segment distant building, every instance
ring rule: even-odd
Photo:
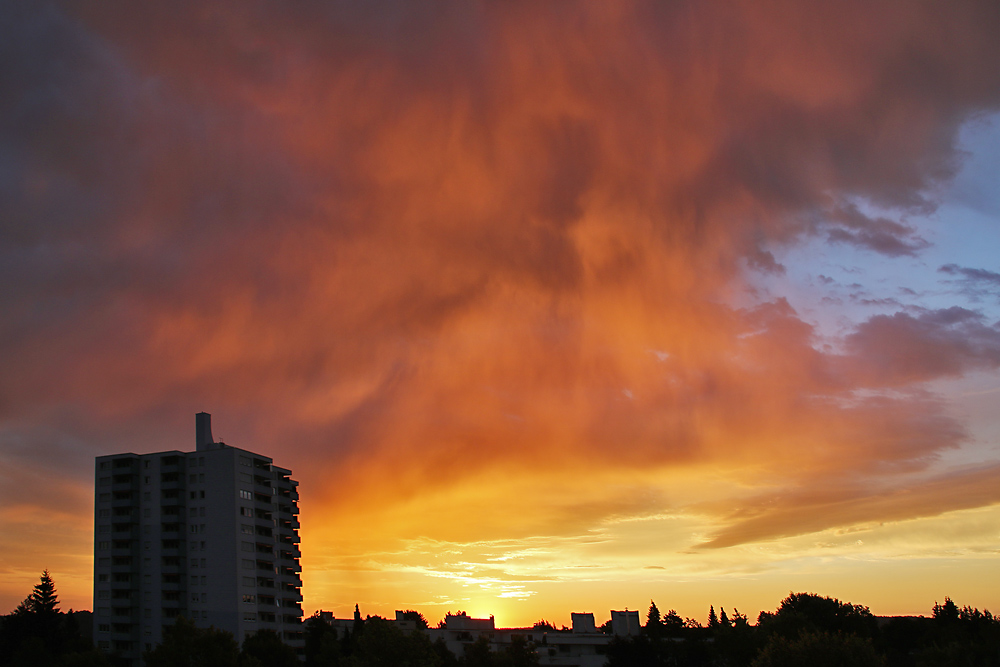
[[[141,455],[130,453],[98,457],[96,462],[93,636],[98,646],[125,659],[129,665],[141,665],[141,653],[162,641],[163,631],[179,616],[186,616],[200,627],[214,626],[232,633],[238,641],[261,629],[275,630],[292,647],[303,647],[297,481],[291,480],[291,471],[274,465],[271,458],[213,441],[209,413],[197,414],[195,452],[169,451]]]
[[[640,634],[641,630],[640,620],[638,611],[618,611],[612,610],[611,615],[612,633],[617,636],[636,636]]]
[[[462,612],[446,615],[443,626],[424,630],[431,642],[443,640],[448,649],[458,658],[464,656],[466,647],[485,637],[493,651],[501,650],[517,639],[533,643],[541,666],[580,667],[603,667],[606,662],[607,646],[615,636],[631,636],[639,634],[639,617],[636,611],[612,611],[612,628],[616,617],[622,632],[609,634],[597,629],[593,613],[572,613],[572,630],[554,630],[543,627],[495,628],[495,618],[473,618]],[[356,610],[354,619],[336,619],[332,612],[318,611],[318,616],[338,631],[338,636],[343,637],[345,632],[352,632],[356,621],[360,619],[360,612]],[[421,630],[413,620],[407,619],[403,611],[395,611],[395,623],[404,633]]]

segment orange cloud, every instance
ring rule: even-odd
[[[506,604],[556,590],[525,582],[579,581],[569,557],[594,558],[611,579],[647,576],[652,537],[637,526],[669,526],[669,571],[691,574],[677,554],[799,537],[864,522],[913,520],[993,505],[994,462],[960,475],[941,460],[970,441],[968,426],[926,383],[996,369],[999,331],[983,312],[919,305],[856,320],[832,340],[784,300],[753,292],[758,276],[783,272],[775,252],[815,238],[873,253],[882,261],[918,256],[929,244],[903,216],[929,212],[958,165],[956,136],[965,121],[1000,106],[1000,12],[991,2],[957,2],[947,14],[911,4],[748,2],[717,6],[631,2],[609,4],[469,3],[435,6],[387,3],[136,4],[54,5],[20,14],[4,29],[16,56],[0,134],[10,165],[10,220],[3,232],[1,352],[8,363],[0,383],[0,448],[13,457],[15,439],[59,440],[43,424],[74,435],[77,461],[113,451],[185,448],[190,412],[210,410],[227,442],[272,453],[302,479],[307,583],[307,606],[342,605],[338,585],[389,610],[392,595],[435,600],[426,579],[450,581],[446,600],[460,602],[460,586],[478,586]],[[89,506],[52,497],[31,502],[88,517]],[[20,465],[38,477],[46,457],[28,453]],[[532,564],[515,571],[485,564],[491,557]],[[78,490],[90,483],[89,467],[71,473]]]

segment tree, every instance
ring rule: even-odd
[[[664,631],[670,636],[678,636],[683,630],[685,626],[685,622],[683,618],[680,617],[674,609],[670,609],[662,618],[661,625]]]
[[[877,621],[867,607],[843,602],[836,599],[807,593],[791,593],[781,603],[775,613],[762,612],[759,616],[757,625],[768,635],[778,634],[791,639],[805,632],[824,632],[852,634],[863,637],[874,637],[877,633]]]
[[[33,590],[18,606],[13,613],[0,618],[0,665],[7,667],[41,667],[45,665],[55,665],[78,667],[107,666],[107,658],[93,648],[92,644],[81,635],[77,621],[73,614],[60,612],[55,583],[46,569]]]
[[[498,651],[494,657],[494,664],[500,667],[537,667],[539,664],[539,659],[534,644],[519,636],[515,636],[511,638],[511,643]]]
[[[850,635],[806,632],[793,640],[777,635],[773,636],[753,662],[751,667],[798,667],[804,665],[811,667],[841,667],[848,664],[854,667],[882,667],[884,661],[875,650],[870,639]]]
[[[244,640],[240,656],[240,667],[298,667],[299,663],[296,653],[291,647],[285,644],[274,630],[265,629],[258,631]]]
[[[342,652],[337,630],[321,617],[318,612],[305,621],[305,662],[308,667],[336,667]]]
[[[647,618],[646,627],[661,625],[661,615],[654,601],[652,600],[648,611]]]
[[[395,623],[375,616],[366,618],[361,634],[356,638],[356,652],[352,655],[348,664],[359,667],[436,667],[441,663],[434,646],[424,632],[416,631],[408,635],[398,628]]]
[[[714,609],[714,606],[710,605],[710,610],[708,618],[708,628],[714,629],[718,627],[720,622],[718,617]]]
[[[420,612],[413,610],[406,610],[402,612],[403,620],[412,621],[416,622],[416,627],[420,629],[428,629],[428,623],[425,617]]]
[[[180,615],[175,622],[165,630],[162,643],[143,654],[146,667],[237,667],[239,658],[239,645],[230,633],[212,627],[205,629],[197,628],[190,620]]]
[[[662,636],[664,628],[660,612],[652,599],[647,615],[647,621],[644,627],[644,632],[653,637],[657,637]]]
[[[58,598],[53,580],[52,580],[46,568],[41,575],[39,584],[36,584],[33,591],[29,597],[31,609],[34,613],[51,614],[58,612]]]

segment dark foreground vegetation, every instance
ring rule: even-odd
[[[1000,667],[1000,620],[987,611],[964,607],[960,609],[948,598],[933,607],[931,617],[875,617],[866,607],[812,594],[800,593],[786,597],[775,612],[762,612],[753,626],[736,609],[730,618],[723,609],[719,615],[711,607],[707,627],[691,620],[682,620],[672,610],[662,617],[655,604],[651,605],[645,626],[638,637],[614,639],[608,649],[608,667],[799,667],[870,667]]]
[[[1000,667],[1000,620],[987,611],[958,606],[948,598],[933,607],[931,617],[874,617],[866,607],[808,593],[790,594],[774,612],[761,612],[754,625],[734,608],[732,615],[710,608],[707,625],[680,617],[672,610],[662,615],[654,602],[639,636],[612,638],[607,649],[608,667],[870,667]],[[305,621],[305,662],[272,631],[260,631],[239,645],[230,633],[213,628],[202,629],[181,616],[157,647],[143,655],[148,667],[347,667],[531,667],[540,663],[534,643],[518,640],[493,651],[486,636],[468,643],[462,656],[454,656],[440,639],[433,643],[421,629],[405,633],[393,622],[378,617],[358,618],[349,629],[336,629],[317,614]],[[60,611],[54,583],[46,571],[27,598],[10,614],[0,617],[0,667],[116,667],[115,657],[95,649],[89,635],[90,613]],[[426,620],[416,612],[406,612],[419,628],[427,628]],[[561,632],[542,620],[535,628]]]

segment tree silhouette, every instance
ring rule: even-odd
[[[165,629],[163,642],[149,651],[144,652],[143,657],[146,667],[237,667],[239,656],[239,646],[231,634],[213,627],[205,629],[198,628],[184,616],[179,616],[173,624]]]
[[[41,575],[39,584],[35,584],[33,592],[29,595],[31,610],[37,613],[50,614],[58,612],[58,598],[53,580],[46,568]]]
[[[714,629],[718,627],[720,622],[718,617],[714,609],[714,606],[710,605],[710,610],[708,618],[708,628]]]
[[[249,636],[244,640],[239,660],[241,667],[297,667],[299,662],[294,649],[283,642],[278,634],[274,630],[262,629]]]

